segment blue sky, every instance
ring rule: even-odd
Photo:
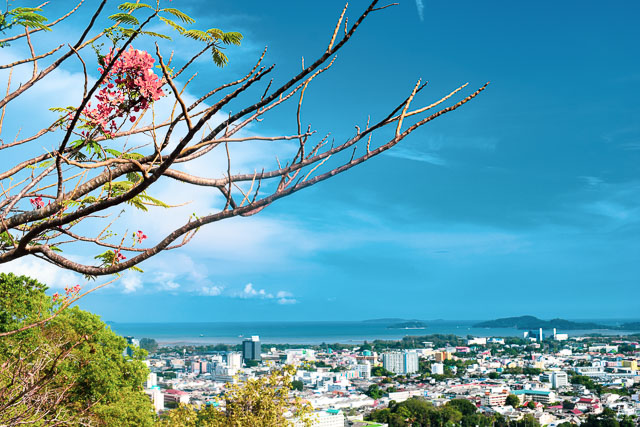
[[[416,102],[426,105],[467,81],[471,92],[489,80],[491,86],[473,102],[417,131],[394,150],[332,180],[274,204],[257,216],[220,223],[199,234],[191,246],[147,261],[144,275],[125,275],[119,283],[86,298],[79,305],[114,321],[336,320],[381,317],[473,319],[529,314],[545,317],[586,318],[633,318],[639,314],[640,230],[640,58],[637,54],[639,3],[628,1],[610,5],[593,1],[484,2],[470,1],[441,2],[406,0],[372,16],[338,57],[333,69],[313,82],[307,93],[303,120],[339,139],[348,137],[356,124],[364,125],[367,115],[382,116],[408,94],[419,77],[430,82]],[[277,1],[172,1],[188,12],[205,28],[213,26],[244,33],[244,46],[227,51],[232,63],[222,71],[202,62],[202,73],[189,90],[200,94],[213,85],[236,78],[251,67],[266,44],[269,48],[267,62],[277,64],[276,83],[299,69],[301,55],[308,61],[323,51],[344,3],[336,1],[310,2]],[[265,120],[260,131],[271,134],[294,131],[293,104]],[[353,21],[366,3],[352,1],[348,14]],[[52,282],[72,281],[71,277],[47,270]],[[35,266],[24,262],[13,267],[18,272]]]

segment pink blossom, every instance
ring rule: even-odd
[[[119,250],[115,252],[115,260],[116,264],[118,262],[126,259],[126,255],[125,257]]]
[[[57,299],[60,297],[59,293],[55,292],[57,293],[54,293],[52,297],[54,302],[58,300]]]
[[[126,117],[132,110],[136,112],[147,109],[150,103],[156,101],[165,94],[162,89],[163,82],[153,71],[154,60],[149,53],[131,47],[120,55],[105,78],[103,85],[96,96],[98,103],[94,109],[89,103],[83,111],[86,120],[105,135],[111,136],[117,131],[118,127],[114,119]],[[102,60],[105,65],[112,61],[114,54],[113,48]],[[105,71],[102,66],[97,69],[102,75]],[[136,117],[130,116],[129,120],[135,123]]]
[[[134,235],[134,239],[139,243],[140,243],[148,237],[140,230],[138,230]]]
[[[30,203],[37,209],[44,207],[44,203],[41,196],[38,196],[38,197],[30,199]]]

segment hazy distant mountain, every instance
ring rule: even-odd
[[[363,320],[363,322],[368,323],[375,323],[388,324],[401,322],[406,321],[408,321],[408,319],[398,318],[381,318],[377,319],[371,319]]]
[[[494,320],[482,322],[474,325],[474,327],[481,328],[502,328],[531,329],[550,329],[555,328],[563,330],[594,329],[611,329],[613,327],[590,322],[575,322],[559,318],[548,320],[543,320],[533,316],[527,315],[525,316],[502,318]]]
[[[622,330],[633,331],[640,331],[640,322],[626,322],[628,323],[623,323],[618,329]]]

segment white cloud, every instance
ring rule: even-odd
[[[143,284],[139,274],[127,274],[122,280],[123,289],[123,293],[134,293],[143,288]]]
[[[424,21],[424,7],[423,0],[416,0],[416,5],[418,14],[420,21]]]
[[[219,286],[204,286],[200,288],[200,292],[202,295],[211,296],[217,296],[221,294],[224,288],[225,287]]]
[[[0,264],[0,272],[7,273],[13,273],[17,275],[25,275],[34,278],[51,288],[60,289],[80,283],[86,282],[80,275],[57,267],[49,263],[34,257],[24,257],[4,264]]]
[[[283,305],[295,304],[299,302],[295,299],[289,298],[281,298],[277,300],[277,303]]]
[[[410,160],[428,163],[435,165],[443,166],[446,165],[446,161],[443,158],[436,154],[417,151],[400,146],[396,146],[393,150],[388,150],[386,153],[388,156]]]
[[[164,290],[169,290],[169,291],[178,289],[181,285],[179,283],[172,281],[167,281],[159,286],[159,289]]]
[[[271,293],[267,293],[264,289],[255,289],[251,283],[247,283],[241,292],[236,295],[242,298],[273,298],[273,295]]]
[[[279,291],[276,295],[277,298],[283,298],[292,297],[293,295],[292,293],[285,291]]]

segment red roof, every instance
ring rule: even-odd
[[[176,395],[188,395],[188,393],[180,390],[170,389],[166,390],[166,393]]]
[[[572,413],[576,415],[583,415],[583,414],[580,410],[576,409],[574,409],[570,411]]]
[[[594,398],[587,398],[583,397],[579,399],[579,403],[585,403],[594,404],[598,403],[598,399]]]

